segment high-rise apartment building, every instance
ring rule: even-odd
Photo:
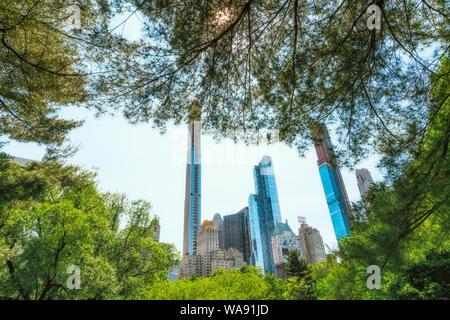
[[[361,198],[365,197],[369,189],[374,183],[374,181],[368,169],[363,168],[361,169],[357,169],[355,173],[357,181],[357,184],[360,192]]]
[[[219,250],[219,246],[218,233],[214,225],[213,221],[205,220],[201,226],[201,231],[198,236],[198,243],[197,254],[201,256],[201,276],[208,277],[212,271],[211,267],[212,253],[217,250]]]
[[[243,258],[246,263],[250,265],[251,245],[251,238],[250,229],[249,212],[248,207],[246,207],[238,212],[239,213],[224,216],[223,220],[224,222],[224,249],[227,250],[231,248],[236,249],[243,254]]]
[[[212,253],[211,266],[211,271],[212,273],[218,269],[223,269],[227,270],[238,269],[244,264],[244,258],[242,253],[236,249],[232,248],[226,250],[217,250]]]
[[[194,255],[196,254],[197,244],[197,236],[200,231],[201,213],[201,107],[197,102],[193,102],[189,109],[188,124],[188,149],[187,156],[186,179],[185,199],[184,220],[183,257],[187,254]]]
[[[219,244],[219,248],[221,249],[225,249],[224,240],[225,242],[224,227],[224,222],[220,214],[218,213],[216,213],[213,218],[214,225],[218,233]]]
[[[308,264],[315,264],[321,261],[326,259],[326,253],[324,243],[319,231],[316,229],[309,226],[305,223],[302,223],[299,229],[298,242],[299,247],[302,253],[304,258]]]
[[[249,195],[249,207],[250,231],[252,240],[251,245],[252,250],[251,259],[251,265],[261,266],[265,272],[275,273],[275,267],[273,257],[271,237],[276,224],[281,221],[281,216],[277,190],[275,179],[274,170],[271,157],[265,155],[258,165],[254,167],[253,174],[254,172],[255,194]]]
[[[179,278],[182,279],[189,278],[194,275],[201,275],[202,273],[201,256],[195,254],[191,255],[187,253],[184,257],[183,255],[181,271],[180,269],[179,272]]]
[[[204,220],[202,224],[200,233],[198,235],[198,241],[197,254],[193,255],[185,255],[183,259],[183,265],[179,277],[182,279],[191,277],[193,275],[199,275],[205,277],[209,277],[216,269],[223,269],[227,270],[240,268],[244,263],[243,253],[234,248],[232,248],[225,250],[219,248],[218,232],[217,231],[213,221]]]
[[[291,229],[286,220],[286,223],[278,222],[272,234],[272,248],[276,273],[278,278],[286,279],[287,277],[285,270],[284,270],[289,252],[294,251],[298,251],[302,257],[302,254],[298,246],[298,239],[294,232]]]
[[[325,195],[331,218],[337,240],[343,237],[350,235],[350,219],[352,214],[350,204],[340,170],[334,159],[334,155],[333,148],[327,129],[323,128],[324,129],[313,131],[311,132],[314,139],[316,152],[318,159],[317,163]]]

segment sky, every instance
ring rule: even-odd
[[[77,120],[85,120],[85,124],[71,132],[69,136],[72,143],[81,145],[81,149],[67,162],[98,172],[98,184],[101,191],[125,193],[133,200],[142,199],[152,203],[152,213],[159,217],[161,226],[160,241],[174,244],[178,250],[182,249],[186,163],[187,153],[187,126],[170,126],[163,136],[149,124],[131,125],[120,115],[97,118],[90,111],[70,106],[61,112],[61,117]],[[216,142],[206,133],[202,137],[202,220],[212,219],[216,212],[223,215],[234,214],[248,205],[249,194],[254,193],[253,168],[261,159],[263,155],[271,155],[274,166],[282,219],[286,221],[297,235],[298,229],[297,216],[305,216],[308,224],[319,230],[326,244],[332,248],[336,248],[336,241],[319,175],[314,148],[310,148],[304,157],[300,158],[296,150],[283,144],[278,144],[267,147],[250,147],[228,141]],[[40,160],[44,154],[44,148],[32,143],[23,143],[11,142],[2,150],[11,155],[36,160]],[[354,172],[341,170],[350,201],[358,201],[360,197]],[[131,17],[120,31],[130,39],[137,39],[141,36],[139,19]],[[382,174],[376,167],[376,155],[361,163],[358,167],[368,168],[376,182],[382,180]]]

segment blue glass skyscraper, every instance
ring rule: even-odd
[[[341,173],[333,158],[333,149],[327,129],[323,128],[320,132],[312,132],[315,142],[315,147],[318,158],[317,162],[322,183],[335,234],[337,240],[350,235],[350,225],[351,209],[347,194]]]
[[[270,156],[264,156],[258,165],[254,167],[253,174],[254,172],[255,194],[249,195],[249,214],[252,243],[251,263],[257,266],[261,266],[265,272],[275,273],[275,268],[271,241],[272,233],[277,223],[282,221],[281,218],[280,208],[272,160]]]
[[[185,201],[184,216],[184,227],[183,250],[183,256],[187,254],[193,255],[197,253],[197,236],[200,232],[201,222],[201,120],[201,106],[195,101],[191,106],[189,110],[188,137],[188,149],[187,156],[186,179]]]

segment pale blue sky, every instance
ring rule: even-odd
[[[61,115],[66,118],[87,120],[85,125],[73,131],[70,135],[71,142],[82,145],[80,151],[68,162],[98,171],[98,180],[101,190],[105,191],[125,193],[132,199],[145,199],[153,205],[153,213],[161,218],[161,241],[175,244],[178,249],[182,249],[187,130],[185,126],[170,127],[165,135],[161,135],[148,124],[130,125],[121,116],[96,118],[90,112],[83,109],[68,108]],[[272,156],[274,165],[282,218],[287,219],[294,232],[298,230],[297,215],[305,216],[309,225],[319,229],[326,243],[331,247],[337,246],[316,163],[316,154],[312,147],[304,158],[300,158],[295,150],[284,145],[279,144],[267,149],[234,145],[230,142],[215,143],[209,136],[202,136],[202,220],[211,219],[215,213],[232,214],[247,206],[249,193],[254,193],[253,175],[252,170],[264,154]],[[9,154],[25,158],[40,160],[44,153],[44,149],[34,144],[10,143],[3,150]],[[354,172],[342,170],[343,178],[351,201],[359,201],[359,193]],[[139,19],[132,18],[125,24],[124,34],[131,39],[137,39],[140,35]],[[380,181],[383,177],[376,167],[375,156],[358,166],[369,168],[375,181]]]

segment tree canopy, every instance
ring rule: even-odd
[[[396,158],[398,145],[385,146],[384,166],[394,173],[391,178],[371,189],[364,203],[354,207],[356,215],[362,215],[366,218],[354,223],[351,237],[340,242],[340,249],[338,253],[341,259],[340,263],[332,261],[318,270],[317,276],[319,295],[326,299],[380,299],[448,299],[450,295],[450,283],[447,275],[450,267],[449,253],[450,211],[449,205],[450,183],[448,178],[450,169],[448,148],[450,129],[450,104],[448,100],[441,105],[442,97],[449,94],[449,58],[444,58],[437,74],[439,78],[432,90],[434,103],[427,117],[429,128],[424,136],[419,136],[419,142],[412,149],[402,150],[409,155],[400,159]],[[366,271],[370,265],[379,265],[381,272],[381,290],[369,290],[366,285],[367,276]]]
[[[440,58],[448,50],[449,20],[446,2],[441,0],[373,1],[300,1],[296,0],[162,1],[151,1],[134,1],[137,9],[145,19],[145,58],[139,62],[141,68],[131,67],[134,78],[119,90],[108,95],[110,103],[122,107],[130,121],[152,121],[162,128],[170,119],[178,123],[187,117],[187,110],[192,101],[197,100],[203,107],[202,117],[204,127],[217,130],[219,135],[229,134],[230,130],[267,129],[277,131],[281,140],[303,151],[311,144],[310,128],[323,124],[332,125],[344,147],[340,158],[359,160],[370,145],[379,147],[382,136],[403,144],[411,143],[402,137],[412,126],[421,132],[427,129],[426,116],[430,110],[429,78],[434,75]],[[380,10],[380,30],[368,28],[371,5],[377,5]],[[108,83],[123,82],[121,78],[107,77]]]
[[[81,123],[57,118],[57,110],[63,105],[72,104],[96,107],[99,112],[121,110],[131,122],[149,121],[163,129],[170,120],[179,123],[188,118],[188,108],[194,100],[201,104],[203,127],[215,130],[218,136],[233,134],[234,130],[252,132],[267,128],[271,136],[277,134],[282,141],[303,151],[311,144],[310,129],[325,124],[333,127],[342,145],[337,155],[348,164],[364,156],[369,147],[381,148],[386,140],[407,146],[416,143],[405,139],[409,130],[425,133],[429,124],[425,120],[432,104],[429,80],[437,81],[436,70],[440,57],[448,51],[449,31],[448,7],[444,0],[348,1],[248,0],[206,1],[153,0],[77,1],[1,0],[0,4],[1,104],[2,133],[15,139],[48,143],[61,143],[66,133]],[[140,13],[146,37],[137,42],[129,42],[117,32],[131,16]],[[81,11],[81,30],[64,27],[69,5],[77,5]],[[369,28],[368,23],[374,13],[368,8],[375,5],[379,8],[380,29]],[[110,19],[120,14],[126,15],[121,23],[113,24]]]
[[[30,141],[57,147],[61,146],[70,130],[79,126],[83,123],[60,118],[59,111],[67,105],[95,107],[100,111],[105,111],[105,106],[97,99],[102,93],[103,74],[125,73],[127,61],[133,60],[133,52],[136,45],[128,41],[110,27],[112,17],[123,9],[123,5],[118,6],[117,1],[104,0],[100,1],[20,0],[15,1],[0,0],[0,135],[3,139],[7,137],[19,141]],[[71,19],[79,19],[79,27]]]
[[[133,298],[144,287],[153,282],[166,279],[168,270],[178,263],[178,257],[173,246],[168,244],[161,244],[153,240],[153,228],[158,220],[150,215],[150,204],[143,201],[129,201],[124,195],[99,193],[92,174],[70,166],[62,166],[56,163],[33,163],[23,169],[2,155],[0,166],[0,299],[124,299]],[[67,284],[71,265],[79,268],[81,284],[79,289],[69,288]]]

